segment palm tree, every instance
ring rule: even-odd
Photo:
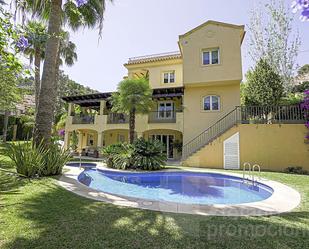
[[[66,64],[68,66],[72,66],[77,60],[76,44],[71,41],[70,40],[70,36],[69,32],[65,31],[61,31],[61,36],[58,54],[57,57],[58,57],[57,61],[56,70],[57,68],[56,79],[58,80],[56,80],[58,83],[59,68],[64,64]]]
[[[34,60],[35,74],[35,88],[34,86],[35,92],[35,108],[37,111],[38,104],[38,100],[40,89],[40,76],[41,74],[40,70],[41,66],[41,62],[44,58],[45,48],[47,40],[47,29],[45,25],[41,22],[37,21],[29,21],[26,26],[25,31],[25,36],[28,40],[29,41],[29,45],[24,51],[25,54],[29,56],[30,62],[31,65]]]
[[[92,28],[98,25],[99,27],[99,35],[101,35],[103,24],[104,13],[106,5],[106,0],[89,0],[83,1],[79,0],[71,1],[73,0],[67,1],[63,4],[63,0],[23,0],[27,2],[27,8],[32,10],[33,14],[48,19],[48,38],[45,51],[45,58],[43,67],[43,71],[41,83],[41,89],[39,97],[39,101],[36,118],[35,131],[35,142],[40,143],[43,139],[45,143],[49,142],[51,135],[53,119],[53,115],[55,107],[56,97],[56,80],[58,56],[60,41],[61,26],[66,24],[75,31],[80,27],[85,26]]]
[[[129,138],[131,145],[134,141],[135,125],[135,118],[136,114],[145,114],[149,113],[153,105],[152,94],[152,90],[150,89],[148,80],[144,78],[137,78],[135,79],[126,79],[120,82],[117,89],[117,93],[114,93],[111,98],[113,107],[112,106],[112,110],[119,113],[125,113],[129,115]]]

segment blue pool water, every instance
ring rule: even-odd
[[[83,163],[76,162],[73,162],[65,164],[68,166],[75,167],[80,167],[80,166],[84,168],[92,168],[96,167],[96,163],[92,163],[82,162]]]
[[[91,188],[115,195],[139,198],[150,200],[165,201],[189,204],[236,204],[260,201],[266,199],[272,195],[273,191],[270,187],[259,183],[255,186],[244,184],[241,178],[222,174],[214,173],[180,172],[165,172],[143,173],[135,173],[121,172],[93,169],[87,169],[78,176],[78,180]]]

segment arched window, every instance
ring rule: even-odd
[[[203,98],[203,106],[204,110],[209,111],[215,111],[220,110],[220,97],[215,95],[210,95]]]

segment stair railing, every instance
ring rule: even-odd
[[[188,142],[183,145],[182,160],[186,159],[194,153],[212,141],[237,124],[241,123],[244,124],[252,123],[255,124],[270,124],[279,123],[292,124],[290,123],[297,124],[304,123],[306,115],[308,115],[304,109],[302,109],[300,105],[282,105],[278,106],[238,106],[217,121],[212,125]]]
[[[183,146],[183,155],[182,153],[183,160],[187,158],[193,153],[204,146],[209,143],[214,139],[219,136],[232,127],[237,124],[241,117],[239,110],[239,107],[235,107],[235,108],[217,121],[207,129],[191,140]]]

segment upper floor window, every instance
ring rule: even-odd
[[[205,49],[202,53],[202,61],[203,65],[218,64],[219,64],[219,50],[217,47],[216,49],[206,50]]]
[[[204,110],[209,111],[213,111],[220,110],[220,97],[215,95],[211,95],[207,96],[203,98],[203,102]]]
[[[175,81],[175,71],[172,71],[168,72],[164,72],[163,77],[163,82],[166,83],[174,83]]]

